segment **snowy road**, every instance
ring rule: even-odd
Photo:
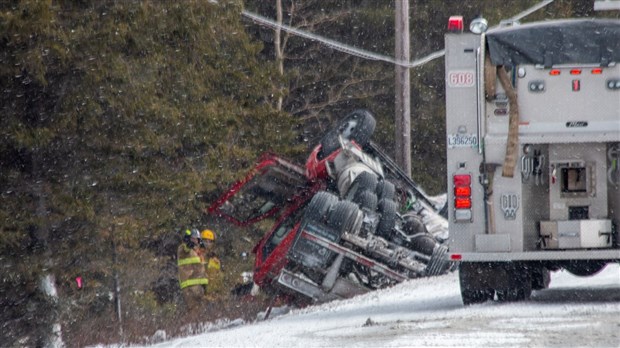
[[[550,289],[534,292],[530,301],[518,303],[503,303],[491,302],[465,307],[461,303],[457,274],[409,281],[389,289],[378,291],[351,299],[293,311],[270,320],[161,343],[159,347],[389,347],[620,347],[620,268],[615,264],[609,266],[595,277],[579,278],[564,272],[553,273]]]

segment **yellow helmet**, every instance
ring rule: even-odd
[[[211,240],[211,241],[215,240],[215,236],[214,232],[208,229],[206,229],[201,232],[201,238],[207,240]]]

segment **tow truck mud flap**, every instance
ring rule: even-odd
[[[336,244],[340,239],[340,233],[331,228],[322,224],[308,222],[304,222],[300,228],[301,233],[298,234],[289,254],[289,258],[296,261],[309,268],[325,268],[328,263],[333,257],[335,254],[327,248],[315,242],[311,239],[306,238],[302,238],[302,234],[305,233],[325,239]]]
[[[332,289],[328,292],[323,291],[318,285],[305,278],[284,269],[280,274],[278,281],[280,284],[306,296],[307,296],[318,302],[326,302],[338,299],[348,298],[368,292],[368,289],[342,278],[337,279]]]

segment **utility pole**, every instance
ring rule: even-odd
[[[409,12],[409,0],[395,0],[395,56],[397,63],[395,66],[395,159],[397,163],[410,178],[411,175],[411,131],[410,108],[410,73],[408,65],[410,57]]]

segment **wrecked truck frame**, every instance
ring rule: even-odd
[[[454,268],[446,259],[447,248],[444,244],[447,231],[447,220],[441,213],[443,205],[425,193],[384,153],[370,140],[375,124],[374,116],[365,110],[356,110],[328,132],[310,154],[304,168],[273,154],[264,154],[246,177],[235,183],[207,209],[209,213],[222,217],[239,226],[271,223],[268,231],[253,248],[255,259],[253,281],[260,289],[270,294],[287,296],[297,303],[324,302],[341,298],[347,298],[376,289],[385,287],[413,278],[443,274]]]

